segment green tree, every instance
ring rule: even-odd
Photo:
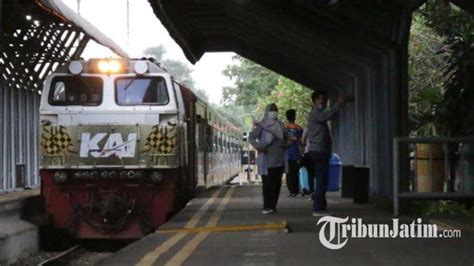
[[[223,73],[226,76],[235,81],[235,86],[231,87],[223,87],[223,104],[228,105],[233,104],[238,105],[249,106],[256,105],[259,98],[263,95],[268,95],[275,87],[278,83],[279,75],[272,71],[262,66],[240,56],[235,56],[234,59],[238,63],[227,66]]]
[[[312,90],[309,89],[302,85],[282,76],[279,77],[278,83],[274,90],[270,94],[270,95],[259,100],[257,108],[262,115],[265,107],[265,106],[271,103],[275,103],[279,109],[279,116],[282,121],[286,120],[285,114],[288,109],[295,109],[297,113],[297,123],[306,128],[308,116],[312,106],[311,97]]]
[[[474,101],[474,19],[473,15],[446,1],[440,0],[429,0],[421,10],[421,12],[426,19],[428,25],[440,35],[446,37],[444,48],[439,52],[443,59],[443,64],[442,68],[445,79],[443,86],[444,92],[443,98],[437,110],[442,128],[445,135],[457,136],[474,135],[474,117],[472,105]]]
[[[266,104],[274,103],[279,107],[280,119],[285,120],[285,112],[289,109],[295,109],[297,112],[297,121],[300,125],[305,126],[307,122],[307,117],[311,108],[311,99],[310,101],[311,90],[260,65],[242,57],[236,55],[237,64],[229,65],[223,73],[235,82],[235,86],[224,88],[223,97],[224,106],[221,112],[227,112],[228,116],[234,117],[247,131],[251,128],[244,120],[258,120],[262,118]]]
[[[408,70],[409,78],[409,105],[410,127],[411,135],[416,136],[433,136],[437,135],[436,110],[441,102],[443,94],[443,83],[444,77],[442,69],[444,59],[436,54],[443,48],[445,39],[428,27],[425,17],[415,12],[410,33],[409,54],[409,66]]]

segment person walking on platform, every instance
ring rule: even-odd
[[[249,140],[251,144],[258,152],[257,163],[259,176],[260,174],[262,178],[263,206],[262,214],[270,214],[275,212],[281,188],[281,182],[284,169],[285,159],[284,153],[286,148],[287,136],[284,125],[281,121],[278,120],[278,107],[274,104],[270,104],[266,107],[263,120],[259,122],[254,122],[254,126],[249,136]]]
[[[329,162],[332,150],[331,136],[327,122],[335,117],[339,111],[341,106],[349,99],[342,95],[338,97],[336,104],[331,109],[327,110],[327,92],[323,91],[315,91],[311,96],[313,104],[308,120],[308,128],[309,154],[313,167],[314,175],[315,191],[313,195],[313,215],[314,217],[329,215],[327,208],[326,194],[328,179]]]
[[[299,188],[298,181],[299,163],[301,151],[301,139],[303,131],[302,127],[295,123],[296,119],[296,110],[291,109],[286,112],[286,117],[288,122],[285,128],[288,135],[288,146],[286,150],[286,179],[287,187],[289,191],[289,197],[294,197],[298,194]]]

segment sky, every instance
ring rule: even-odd
[[[228,64],[232,64],[232,58],[235,53],[206,53],[193,67],[186,59],[181,49],[174,41],[156,16],[153,12],[147,0],[130,0],[130,38],[127,42],[126,0],[80,0],[80,14],[99,29],[103,33],[110,38],[120,46],[132,57],[141,57],[144,50],[149,47],[157,46],[163,44],[167,51],[165,58],[182,61],[188,63],[193,71],[192,75],[197,88],[205,90],[209,96],[209,101],[213,103],[219,104],[222,97],[222,87],[228,86],[232,86],[233,82],[223,75],[222,72]],[[106,48],[102,47],[94,42],[90,42],[82,56],[86,59],[94,57],[106,57],[115,55]],[[63,0],[64,3],[77,12],[77,4],[78,0]]]

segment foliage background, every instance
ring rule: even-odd
[[[465,136],[474,134],[474,57],[474,18],[471,14],[444,0],[430,0],[414,13],[410,35],[409,50],[409,127],[411,136]],[[310,90],[299,84],[273,72],[247,59],[235,56],[236,64],[228,66],[223,73],[235,82],[235,87],[224,88],[223,107],[242,106],[251,107],[234,110],[229,114],[241,119],[251,117],[255,119],[260,118],[265,106],[270,103],[276,103],[280,112],[280,117],[284,119],[284,113],[287,109],[292,108],[297,110],[297,122],[305,127],[310,105]],[[245,110],[245,114],[238,114],[238,110]]]

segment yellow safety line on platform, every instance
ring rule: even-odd
[[[211,232],[200,232],[192,239],[178,252],[164,265],[171,266],[182,265],[187,259],[196,249],[200,243],[204,241]],[[211,227],[215,227],[217,224],[226,206],[230,200],[234,189],[233,186],[226,194],[224,199],[221,202],[206,226]]]
[[[287,230],[287,221],[282,222],[275,223],[259,224],[251,225],[229,226],[200,227],[190,228],[178,228],[158,230],[157,233],[161,234],[178,233],[186,232],[189,233],[212,232],[231,232],[246,231],[269,230]]]
[[[148,266],[153,264],[161,255],[165,253],[187,235],[186,231],[175,235],[164,242],[159,246],[144,256],[136,265],[139,266]],[[216,199],[223,189],[224,188],[220,188],[212,194],[212,195],[191,219],[186,225],[185,228],[191,228],[196,226],[199,222],[203,215]]]

